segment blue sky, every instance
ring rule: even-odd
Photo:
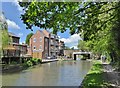
[[[8,25],[8,31],[13,33],[20,37],[20,43],[25,42],[25,41],[27,34],[32,33],[30,32],[34,33],[38,30],[42,30],[42,29],[35,27],[32,29],[35,31],[33,31],[26,29],[25,23],[24,25],[22,21],[20,18],[20,14],[24,12],[23,11],[21,7],[19,5],[17,1],[18,0],[13,0],[13,2],[2,2],[2,11],[3,11],[7,21]],[[69,33],[69,30],[65,31],[67,32],[62,33],[58,32],[58,36],[60,36],[60,40],[64,41],[66,45],[66,46],[78,48],[77,47],[78,40],[80,40],[80,38],[78,34],[75,34],[71,36]]]

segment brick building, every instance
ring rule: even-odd
[[[29,53],[30,54],[31,54],[33,58],[46,59],[48,57],[54,58],[59,55],[59,39],[57,35],[53,34],[52,34],[46,30],[40,31],[42,30],[38,30],[30,39],[29,50],[28,49]]]

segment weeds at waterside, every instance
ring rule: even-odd
[[[109,85],[102,79],[104,79],[103,76],[104,78],[103,73],[103,67],[100,61],[93,61],[93,65],[91,69],[88,73],[83,81],[82,86],[82,88],[109,88],[107,86]]]

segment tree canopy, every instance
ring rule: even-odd
[[[26,28],[29,29],[33,30],[32,27],[35,26],[42,28],[48,29],[52,29],[53,31],[53,33],[57,33],[58,31],[63,32],[67,30],[68,29],[70,30],[70,34],[78,33],[82,32],[84,37],[84,42],[85,40],[90,49],[96,52],[101,52],[107,51],[110,55],[114,57],[117,56],[117,58],[120,58],[120,46],[120,31],[119,27],[120,21],[120,2],[38,2],[35,1],[31,2],[19,2],[20,6],[24,8],[25,13],[23,14],[21,14],[21,20],[23,20],[23,23],[26,24]]]
[[[32,37],[33,33],[29,33],[26,38],[26,42],[25,40],[26,44],[30,45],[29,44],[30,38]]]
[[[0,50],[8,45],[10,39],[8,33],[8,25],[6,21],[6,19],[3,12],[0,12],[0,34],[1,32],[0,37],[0,42],[1,40],[0,46]]]

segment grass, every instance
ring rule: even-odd
[[[107,88],[107,84],[106,83],[103,79],[104,79],[103,76],[104,78],[103,73],[103,69],[102,65],[100,61],[93,61],[93,65],[91,69],[86,76],[82,84],[82,88]]]

